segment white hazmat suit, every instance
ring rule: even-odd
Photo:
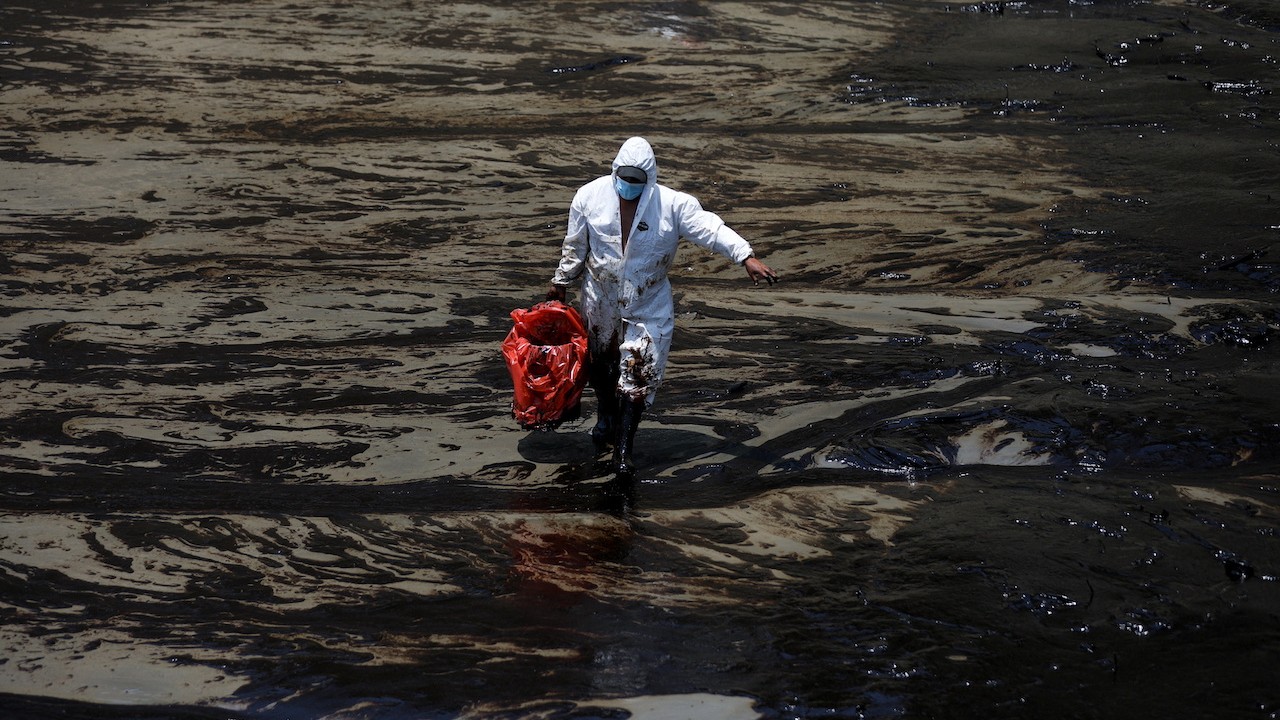
[[[703,209],[696,198],[657,183],[658,169],[652,147],[641,137],[627,139],[612,163],[613,173],[593,180],[579,189],[571,204],[561,260],[553,278],[553,285],[568,286],[581,278],[582,308],[588,328],[589,347],[594,358],[606,357],[617,342],[621,364],[618,388],[620,397],[652,403],[663,377],[674,329],[674,307],[668,275],[681,236],[740,264],[753,255],[751,246],[715,214]],[[624,251],[622,243],[620,201],[614,186],[614,174],[623,166],[635,166],[648,174]]]

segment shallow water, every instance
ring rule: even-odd
[[[1274,244],[1280,236],[1280,17],[1266,4],[1003,2],[536,4],[197,2],[8,4],[0,9],[0,397],[0,704],[11,717],[229,718],[616,717],[1276,717],[1279,498]],[[538,299],[556,262],[569,197],[638,132],[656,145],[663,182],[692,192],[753,242],[784,282],[757,289],[724,260],[687,246],[676,261],[677,331],[665,388],[640,431],[635,511],[621,517],[602,491],[606,473],[580,420],[550,433],[523,433],[509,414],[510,384],[498,350],[512,309]]]

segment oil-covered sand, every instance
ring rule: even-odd
[[[1275,247],[1280,235],[1280,14],[1260,0],[1209,8],[1182,2],[517,3],[18,2],[0,8],[0,706],[13,718],[312,718],[1275,717],[1280,711],[1280,574]],[[513,309],[539,300],[556,263],[570,197],[635,133],[653,142],[665,183],[692,193],[751,241],[784,282],[757,288],[729,262],[687,245],[676,260],[677,332],[664,389],[639,432],[634,513],[611,513],[585,419],[549,433],[523,433],[510,417],[510,382],[498,349]]]

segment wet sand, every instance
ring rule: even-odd
[[[1274,716],[1277,613],[1277,369],[1275,349],[1280,158],[1280,37],[1264,5],[1157,3],[669,3],[660,5],[358,2],[326,7],[259,1],[0,7],[0,488],[0,702],[20,717],[995,717]],[[691,192],[753,243],[784,282],[756,288],[729,262],[685,245],[673,270],[678,320],[667,380],[638,437],[635,513],[617,516],[601,492],[608,473],[580,420],[548,433],[524,433],[510,416],[510,384],[498,350],[513,309],[539,300],[557,260],[569,199],[635,133],[654,143],[663,183]]]

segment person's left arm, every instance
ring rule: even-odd
[[[703,209],[698,200],[691,195],[676,192],[676,216],[680,224],[680,234],[695,244],[717,253],[744,267],[749,277],[757,284],[763,280],[771,285],[778,280],[777,274],[756,257],[750,244],[720,218],[717,214]]]

